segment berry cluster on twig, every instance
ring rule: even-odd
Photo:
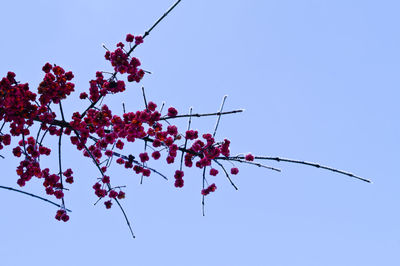
[[[86,157],[90,158],[100,173],[92,188],[99,201],[103,199],[105,208],[110,209],[115,202],[121,210],[132,234],[134,236],[130,223],[120,202],[126,195],[121,186],[112,186],[112,178],[106,173],[114,158],[116,163],[137,174],[143,179],[154,173],[167,179],[166,175],[148,165],[153,160],[164,160],[168,164],[173,164],[180,157],[180,166],[174,173],[174,186],[181,189],[184,185],[184,166],[188,168],[195,167],[203,170],[203,186],[201,190],[203,210],[204,215],[204,197],[217,190],[215,183],[208,185],[207,176],[217,176],[222,172],[235,189],[231,176],[240,173],[236,165],[227,170],[224,162],[228,161],[249,164],[270,169],[276,171],[280,170],[256,161],[265,160],[280,161],[308,165],[332,171],[369,182],[370,181],[347,172],[313,163],[275,157],[265,157],[249,154],[242,156],[231,156],[230,147],[231,143],[229,139],[216,140],[215,136],[222,116],[242,112],[243,110],[223,111],[226,95],[218,112],[202,114],[193,114],[191,108],[188,114],[180,114],[176,108],[170,106],[165,115],[157,108],[157,104],[146,99],[144,88],[142,88],[146,108],[132,112],[124,112],[122,116],[115,114],[103,101],[106,96],[124,92],[127,88],[125,81],[139,83],[147,72],[140,68],[142,64],[138,58],[132,56],[134,49],[139,46],[159,22],[167,16],[178,4],[179,0],[142,36],[127,34],[125,39],[126,43],[119,42],[113,52],[106,48],[105,59],[109,60],[114,72],[96,72],[95,79],[90,81],[88,92],[80,92],[79,99],[89,102],[87,108],[81,112],[75,111],[69,120],[63,110],[62,102],[74,92],[73,73],[55,64],[46,63],[43,67],[44,77],[38,88],[36,93],[30,90],[28,83],[17,82],[15,73],[9,72],[0,82],[0,119],[3,123],[0,129],[0,150],[11,143],[12,139],[17,139],[19,144],[12,149],[13,155],[21,160],[16,170],[18,177],[17,184],[22,188],[34,177],[42,180],[46,194],[60,200],[60,204],[18,189],[0,186],[1,188],[23,193],[48,202],[59,207],[56,213],[55,219],[66,222],[70,220],[64,199],[66,186],[74,183],[73,169],[62,169],[62,136],[69,136],[70,143]],[[58,172],[52,173],[40,163],[41,156],[50,156],[52,150],[43,144],[47,135],[58,137]],[[213,133],[201,133],[191,128],[192,117],[217,116],[217,121]],[[126,143],[132,143],[136,141],[143,141],[153,149],[151,153],[146,150],[127,154],[122,154],[126,149]],[[187,130],[181,132],[172,121],[182,118],[189,118]],[[31,131],[31,126],[37,122],[40,126],[35,135]],[[53,108],[59,108],[59,116]],[[8,129],[10,133],[2,133]]]

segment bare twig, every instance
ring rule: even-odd
[[[190,116],[195,117],[200,117],[213,116],[217,116],[231,114],[239,113],[244,111],[244,109],[239,109],[237,110],[236,110],[224,112],[207,113],[203,114],[192,114],[178,115],[174,117],[163,117],[159,119],[162,120],[167,120],[179,118],[190,117]]]
[[[206,196],[202,195],[202,215],[205,216],[205,197]],[[202,187],[204,191],[205,188],[205,183],[206,179],[205,177],[206,169],[206,165],[203,170],[203,176]]]
[[[143,86],[142,87],[142,92],[143,96],[146,109],[147,110],[148,110],[148,106],[146,97],[145,92],[145,90]]]
[[[178,5],[181,0],[178,0],[175,4],[168,9],[143,35],[143,39],[145,39],[150,33],[165,17]],[[102,95],[100,98],[90,104],[88,108],[82,113],[81,118],[82,118],[86,115],[87,111],[95,106],[98,102],[104,98]],[[135,49],[138,45],[136,43],[135,45],[131,47],[129,51],[126,53],[129,58],[130,55]],[[115,79],[116,76],[118,72],[116,70],[109,79],[111,80]],[[106,49],[105,45],[102,46]]]
[[[17,189],[11,187],[1,186],[0,187],[0,188],[16,192],[24,194],[41,200],[47,202],[60,208],[64,207],[54,202],[42,197],[38,196],[34,194],[30,193]],[[65,209],[66,211],[71,212],[73,212],[72,211],[66,208]]]
[[[264,165],[263,164],[252,161],[248,161],[244,159],[231,158],[230,161],[234,161],[242,163],[254,165],[259,167],[264,168],[275,171],[280,172],[281,172],[281,170],[270,166]]]
[[[163,101],[160,108],[160,112],[159,110],[160,114],[161,114],[165,105],[165,102]]]
[[[0,133],[1,133],[3,128],[6,123],[6,122],[5,120],[2,124],[2,126],[0,128]]]
[[[146,165],[142,165],[141,163],[136,160],[133,159],[132,162],[143,167],[148,169],[153,172],[159,175],[165,179],[166,180],[168,180],[168,178],[163,174],[153,168],[150,167]],[[116,156],[129,161],[131,157],[132,158],[136,158],[132,155],[124,155],[114,151],[111,152],[113,152],[113,156]],[[89,136],[92,140],[97,141],[98,141],[98,139],[92,136]],[[147,141],[149,141],[153,142],[154,140],[148,138]],[[107,167],[109,166],[108,164]]]
[[[143,39],[150,34],[150,33],[164,18],[178,5],[181,1],[182,0],[178,0],[156,21],[150,29],[146,31],[143,37]]]
[[[298,160],[284,158],[276,157],[256,156],[255,159],[262,160],[270,160],[280,162],[280,161],[285,162],[300,164],[311,166],[327,170],[348,176],[370,183],[372,182],[369,180],[345,171],[330,167],[318,164],[318,163],[302,161]],[[214,159],[223,160],[238,159],[245,160],[244,156],[227,157],[221,156]],[[69,123],[57,120],[52,121],[52,125],[62,126],[66,127],[70,127]],[[195,156],[200,156],[200,154],[188,149],[184,149],[180,146],[178,149],[187,153],[189,153]],[[210,113],[208,114],[193,114],[190,116],[195,117],[205,116],[220,115],[217,113]],[[223,112],[222,111],[221,115],[225,114],[229,114],[234,113],[241,112],[244,110],[235,110],[237,111]],[[142,138],[143,141],[153,142],[154,140],[148,137]],[[166,118],[162,118],[159,120],[166,120],[175,117],[167,117]],[[190,117],[189,113],[188,115],[182,115],[176,117]],[[40,121],[39,119],[35,119],[36,121]]]
[[[117,202],[118,205],[123,215],[131,233],[132,237],[135,238],[135,236],[134,234],[128,218],[125,211],[117,198],[114,198],[114,201]],[[84,143],[84,147],[86,151],[92,159],[98,169],[103,177],[104,177],[104,173],[100,166],[89,149],[88,149],[86,145]],[[79,132],[78,132],[74,129],[73,129],[80,142],[82,143],[81,139],[80,138]],[[111,183],[107,183],[108,188],[110,189],[112,188],[110,184]]]
[[[62,119],[62,121],[65,121],[64,113],[63,110],[61,100],[59,103],[60,111]]]
[[[221,114],[223,110],[224,105],[227,98],[227,96],[226,94],[223,98],[219,112],[217,120],[213,134],[213,137],[215,137],[218,127],[220,122]]]
[[[223,170],[227,178],[233,187],[237,190],[238,190],[237,186],[234,184],[225,168],[221,163],[214,159],[214,163],[215,161]]]
[[[120,203],[118,199],[114,198],[116,199],[114,199],[118,205],[120,209],[123,214],[124,217],[129,229],[131,234],[134,239],[135,237],[134,233],[130,224],[130,222],[127,216],[125,211],[124,210],[124,209]],[[109,183],[108,185],[110,186]]]
[[[185,135],[185,141],[181,156],[180,167],[180,171],[182,171],[182,166],[183,164],[184,152],[185,154],[184,150],[186,150],[187,144],[187,139]],[[187,130],[188,131],[190,130],[191,122],[191,118],[193,117],[189,116],[189,118]],[[192,107],[190,107],[189,114],[190,116],[192,113]]]
[[[62,131],[59,137],[58,147],[59,167],[59,174],[61,186],[61,189],[64,189],[63,183],[62,168],[61,150],[62,136],[63,134]],[[63,208],[65,206],[64,197],[63,195],[62,200],[62,204]],[[63,128],[60,129],[63,130]],[[61,108],[61,103],[60,106]]]
[[[270,160],[280,162],[284,162],[293,163],[311,166],[327,170],[334,172],[352,177],[366,182],[370,183],[372,182],[368,179],[367,179],[360,177],[348,172],[334,168],[318,164],[318,163],[309,162],[291,159],[276,157],[256,156],[255,157],[256,160]],[[245,159],[245,157],[243,156],[238,156],[234,157],[217,157],[216,159],[230,160],[233,159]]]

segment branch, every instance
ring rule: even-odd
[[[120,209],[124,216],[126,222],[128,226],[130,231],[133,238],[135,238],[133,231],[128,218],[122,206],[117,198],[114,198],[114,199],[117,203]],[[104,177],[104,173],[99,164],[96,160],[91,152],[87,147],[85,143],[84,146],[84,147],[86,151],[90,156],[93,161],[103,177]],[[82,143],[79,133],[77,130],[73,129],[74,132],[78,138],[81,143]],[[107,183],[107,185],[110,191],[112,188],[110,184],[111,183]]]
[[[134,156],[132,155],[124,155],[114,151],[112,151],[114,157],[115,156],[116,156],[128,161],[130,160],[137,165],[141,166],[150,170],[164,178],[166,180],[168,180],[168,178],[163,174],[153,168],[150,167],[146,165],[143,165],[139,162],[137,160],[131,159],[129,158],[134,158]],[[99,141],[98,139],[92,136],[89,136],[89,138],[96,142]],[[149,139],[142,139],[146,141],[149,140],[152,142],[155,140]]]
[[[234,184],[225,168],[221,163],[214,159],[213,161],[217,163],[223,170],[227,178],[231,184],[235,189],[236,190],[238,190],[237,186]]]
[[[352,177],[361,180],[365,182],[371,183],[372,182],[368,179],[367,179],[360,177],[348,172],[334,168],[318,164],[318,163],[309,162],[291,159],[277,157],[273,157],[255,156],[254,158],[257,160],[270,160],[280,162],[285,162],[299,164],[310,166],[327,170]],[[218,157],[215,159],[230,160],[236,160],[238,159],[245,160],[245,156],[237,156],[233,157]]]
[[[268,160],[280,162],[285,162],[306,165],[334,172],[341,174],[361,180],[365,182],[371,183],[370,179],[366,179],[348,172],[331,167],[318,164],[318,163],[302,161],[298,160],[276,157],[256,156],[255,155],[255,159],[260,160]],[[197,117],[230,114],[241,112],[244,110],[240,110],[236,110],[227,112],[218,113],[220,112],[214,113],[200,114],[182,115],[174,117],[164,117],[159,120],[166,120],[175,118],[190,117]],[[245,161],[245,157],[243,156],[225,157],[221,156],[214,159],[221,160],[237,160],[235,161],[241,160]],[[57,120],[52,121],[52,125],[62,126],[67,127],[72,127],[66,122],[61,121]],[[201,155],[191,150],[180,147],[179,146],[178,150],[197,156]],[[143,137],[142,140],[146,141],[153,142],[154,140],[148,137]],[[41,122],[38,118],[34,120]],[[276,171],[280,169],[278,169],[270,169]]]
[[[165,17],[178,5],[181,0],[178,0],[175,4],[168,9],[143,35],[143,39],[145,39],[150,33]],[[82,118],[86,115],[87,111],[95,106],[100,100],[101,99],[105,97],[101,96],[97,101],[95,101],[89,105],[89,107],[82,113],[81,118]],[[129,58],[130,55],[138,45],[136,44],[126,53]],[[110,80],[112,80],[116,77],[117,73],[117,71],[115,71],[110,78]]]
[[[62,208],[62,206],[54,202],[42,197],[38,196],[34,194],[30,193],[20,190],[11,187],[1,186],[0,187],[0,188],[8,190],[17,192],[33,197],[49,203],[54,205],[60,208]],[[66,208],[65,209],[66,211],[71,212],[73,212],[72,211]]]
[[[143,37],[143,39],[150,34],[150,32],[165,18],[178,4],[182,1],[180,0],[179,0],[173,4],[160,18],[156,21],[150,29],[146,31]]]
[[[187,130],[188,131],[190,130],[192,115],[191,117],[192,111],[192,107],[190,107],[189,114],[190,115],[189,118]],[[182,171],[182,169],[184,154],[185,152],[182,150],[181,158],[180,163],[180,171]],[[188,139],[187,139],[185,135],[185,141],[183,149],[186,150],[187,144]]]
[[[264,165],[256,162],[248,161],[244,159],[231,158],[230,160],[232,161],[236,161],[242,163],[254,165],[259,167],[264,168],[275,171],[280,172],[281,172],[281,170],[273,167]]]
[[[227,96],[226,94],[223,98],[219,112],[217,120],[213,134],[213,137],[215,137],[219,124],[221,116],[222,111],[227,97]]]
[[[224,112],[207,113],[203,114],[192,114],[178,115],[174,117],[163,117],[158,120],[160,121],[174,119],[178,118],[191,117],[189,116],[195,117],[199,117],[214,116],[218,116],[230,114],[240,113],[244,111],[244,109],[239,109],[237,110],[236,110]]]
[[[206,169],[206,165],[203,169],[203,173],[202,188],[204,191],[205,187],[205,183],[206,179],[205,177]],[[205,197],[206,196],[202,195],[202,215],[205,216]]]
[[[61,153],[62,137],[63,133],[62,131],[59,137],[58,147],[59,167],[59,174],[61,186],[61,189],[64,189],[63,182],[62,164]],[[65,206],[64,197],[63,195],[62,200],[62,206]],[[60,103],[60,108],[61,106],[61,101]],[[63,130],[63,128],[60,129]]]

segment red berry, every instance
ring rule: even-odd
[[[231,168],[231,174],[235,175],[238,174],[239,170],[239,169],[235,167],[236,168]]]

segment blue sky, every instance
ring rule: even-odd
[[[183,113],[192,106],[195,112],[213,112],[218,110],[222,97],[229,94],[225,110],[245,108],[245,113],[223,117],[217,135],[221,139],[227,137],[232,141],[232,154],[247,153],[276,156],[312,161],[350,171],[374,181],[369,184],[330,172],[303,166],[270,162],[274,167],[282,168],[282,174],[241,164],[239,175],[233,179],[240,189],[236,192],[221,174],[212,181],[217,183],[217,192],[207,197],[205,218],[201,214],[201,170],[186,171],[184,188],[178,191],[173,184],[153,175],[141,185],[137,176],[116,166],[110,171],[116,183],[127,186],[127,197],[123,202],[137,237],[132,240],[120,211],[92,205],[96,199],[91,187],[98,175],[94,166],[65,141],[64,166],[74,168],[76,182],[66,196],[67,206],[73,210],[68,224],[57,222],[53,217],[56,209],[46,203],[9,191],[0,191],[0,233],[2,237],[0,252],[4,265],[54,265],[91,264],[186,265],[399,265],[400,233],[398,161],[400,157],[398,113],[400,56],[399,1],[284,1],[204,1],[183,1],[166,20],[161,23],[135,52],[145,69],[154,73],[146,76],[140,85],[131,84],[125,94],[108,97],[105,102],[117,112],[122,113],[122,101],[131,112],[143,108],[140,86],[145,86],[148,99],[160,104],[163,100]],[[80,92],[88,90],[88,81],[93,78],[96,70],[111,70],[103,56],[102,42],[111,48],[128,33],[141,34],[174,2],[155,0],[141,1],[10,1],[2,3],[0,55],[0,73],[2,77],[10,70],[16,72],[18,79],[36,87],[42,77],[41,67],[47,62],[58,64],[75,73],[76,91],[64,105],[67,114],[86,106],[76,100]],[[0,185],[16,186],[16,162],[5,150]],[[215,118],[194,119],[192,126],[204,132],[213,130]],[[42,194],[41,183],[32,181],[25,190]],[[176,167],[160,165],[158,169],[171,177]],[[56,158],[46,160],[49,167],[56,167]],[[132,146],[133,152],[139,152],[144,147]],[[178,125],[183,129],[188,121],[183,121]],[[49,138],[47,142],[55,144],[56,140]]]

